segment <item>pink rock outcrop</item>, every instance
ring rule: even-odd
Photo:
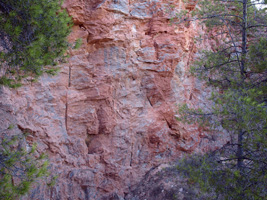
[[[176,120],[177,105],[185,102],[197,107],[206,107],[204,99],[210,92],[203,84],[187,73],[189,67],[196,53],[194,37],[203,31],[194,23],[169,26],[171,15],[181,9],[192,9],[194,4],[185,4],[180,0],[173,1],[157,0],[146,1],[140,0],[65,0],[64,6],[73,18],[75,26],[69,39],[71,43],[81,37],[84,43],[79,50],[70,50],[70,58],[67,63],[61,64],[61,71],[56,77],[42,76],[39,81],[15,90],[1,87],[0,105],[5,111],[16,119],[16,123],[21,130],[26,130],[32,134],[28,139],[29,143],[38,142],[38,152],[46,152],[51,160],[53,172],[59,175],[58,181],[53,188],[46,190],[41,186],[37,187],[27,199],[66,199],[73,200],[122,199],[129,192],[129,188],[138,182],[153,167],[176,160],[185,152],[200,152],[219,147],[225,140],[221,134],[216,138],[209,139],[206,133],[194,126],[184,125]],[[169,3],[175,5],[166,13]],[[8,120],[2,123],[7,126]]]

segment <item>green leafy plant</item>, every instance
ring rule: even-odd
[[[72,48],[76,49],[80,48],[80,47],[82,44],[82,39],[80,38],[78,38],[75,43],[74,47]]]

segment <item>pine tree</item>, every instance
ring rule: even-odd
[[[56,65],[58,61],[63,58],[69,45],[66,39],[70,32],[71,26],[71,20],[66,11],[61,9],[62,0],[0,0],[0,68],[1,72],[0,77],[0,83],[13,87],[20,86],[20,80],[28,76],[36,77],[45,72],[53,74],[56,70]]]
[[[197,7],[192,13],[192,18],[183,18],[184,21],[198,20],[206,26],[206,34],[216,43],[211,50],[203,50],[190,71],[209,86],[214,88],[213,92],[209,100],[214,103],[209,112],[199,108],[195,109],[191,108],[186,104],[180,107],[180,116],[178,119],[188,123],[197,123],[201,126],[209,127],[213,132],[218,133],[221,127],[232,135],[232,140],[222,148],[214,152],[209,153],[203,157],[199,156],[194,156],[184,160],[178,165],[179,170],[190,177],[191,180],[196,183],[203,189],[217,195],[217,198],[232,199],[264,199],[267,195],[266,187],[267,183],[267,87],[267,44],[267,16],[265,8],[258,10],[256,6],[267,2],[244,0],[203,0],[198,2]],[[179,17],[185,16],[183,12]],[[202,42],[204,37],[198,41]],[[211,199],[215,199],[214,195]]]
[[[21,134],[10,135],[10,131],[15,127],[10,125],[9,128],[5,130],[1,131],[0,144],[0,199],[7,200],[12,200],[24,195],[28,193],[32,188],[33,184],[40,180],[49,181],[48,185],[55,181],[56,176],[52,177],[49,172],[48,168],[49,164],[45,154],[37,154],[36,150],[37,144],[34,144],[30,146],[26,144],[25,135]]]
[[[14,88],[20,86],[22,80],[29,76],[31,81],[44,73],[53,74],[57,71],[56,64],[64,59],[66,51],[69,46],[67,39],[71,29],[71,19],[65,10],[61,9],[62,0],[0,0],[0,83]],[[25,136],[20,134],[16,135],[10,135],[8,130],[12,128],[11,125],[9,128],[0,132],[0,199],[13,200],[28,193],[33,185],[39,180],[49,176],[51,180],[50,185],[54,182],[56,177],[50,177],[48,171],[48,162],[44,154],[39,155],[36,151],[36,143],[31,146],[26,146]]]

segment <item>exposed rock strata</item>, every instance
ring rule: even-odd
[[[27,85],[17,90],[1,89],[0,104],[2,108],[8,108],[5,112],[12,114],[21,130],[30,130],[33,136],[29,142],[38,142],[39,151],[47,152],[53,165],[53,171],[60,175],[57,184],[50,191],[45,191],[39,186],[28,199],[107,199],[122,198],[129,192],[129,188],[140,181],[145,174],[152,168],[160,164],[170,162],[176,159],[184,152],[203,151],[220,146],[223,142],[223,138],[212,141],[206,138],[206,133],[193,126],[189,126],[178,123],[174,116],[177,109],[177,104],[185,102],[195,106],[205,107],[203,100],[209,91],[186,72],[196,52],[196,48],[193,39],[202,30],[194,23],[176,26],[170,26],[170,14],[165,12],[167,3],[175,5],[174,13],[180,9],[192,9],[192,4],[184,5],[181,0],[177,1],[107,0],[66,0],[64,6],[73,18],[75,25],[69,41],[82,38],[84,43],[80,49],[70,52],[71,56],[68,63],[61,64],[61,71],[58,76],[53,77],[43,76],[38,83]],[[0,121],[2,126],[8,126],[8,119]]]

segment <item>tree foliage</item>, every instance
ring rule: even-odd
[[[56,177],[52,177],[49,175],[48,168],[49,164],[45,155],[46,154],[37,154],[36,150],[37,144],[28,147],[25,139],[25,135],[20,134],[11,136],[8,135],[8,129],[1,132],[0,145],[0,199],[8,200],[12,200],[24,195],[28,193],[35,182],[46,177],[52,178],[52,183]],[[13,128],[10,125],[9,129]]]
[[[71,29],[72,22],[66,11],[61,8],[62,0],[0,0],[0,83],[12,87],[19,87],[23,79],[29,76],[31,81],[43,73],[55,74],[58,69],[55,65],[64,58],[66,51],[69,46],[67,39]],[[39,180],[49,176],[50,182],[51,186],[57,177],[50,177],[48,171],[48,162],[44,154],[38,154],[36,151],[36,143],[29,147],[23,134],[10,135],[8,130],[12,128],[11,126],[0,134],[0,199],[15,199],[28,193],[33,185]]]
[[[213,102],[210,111],[200,109],[194,109],[185,104],[180,107],[180,116],[178,119],[188,123],[197,123],[201,126],[208,126],[211,130],[219,132],[221,126],[232,135],[231,141],[222,148],[203,157],[195,157],[186,159],[177,166],[183,173],[188,175],[203,188],[212,190],[216,195],[214,198],[237,199],[264,199],[267,195],[266,187],[267,183],[267,87],[267,64],[266,60],[267,46],[267,15],[265,9],[257,10],[256,5],[267,3],[262,1],[238,0],[203,0],[198,2],[196,9],[191,13],[192,17],[188,18],[181,18],[189,13],[184,13],[177,15],[182,21],[198,20],[206,26],[206,35],[197,39],[200,42],[207,38],[215,43],[210,50],[206,49],[200,53],[191,69],[192,74],[203,80],[206,84],[214,89],[209,101]]]
[[[66,39],[70,32],[71,26],[71,20],[66,11],[61,9],[62,0],[0,0],[0,69],[4,73],[0,80],[0,83],[14,87],[18,86],[21,79],[29,75],[33,76],[38,76],[45,72],[53,74],[56,70],[55,66],[60,59],[63,58],[68,47],[68,43]],[[49,65],[51,67],[43,67]]]

